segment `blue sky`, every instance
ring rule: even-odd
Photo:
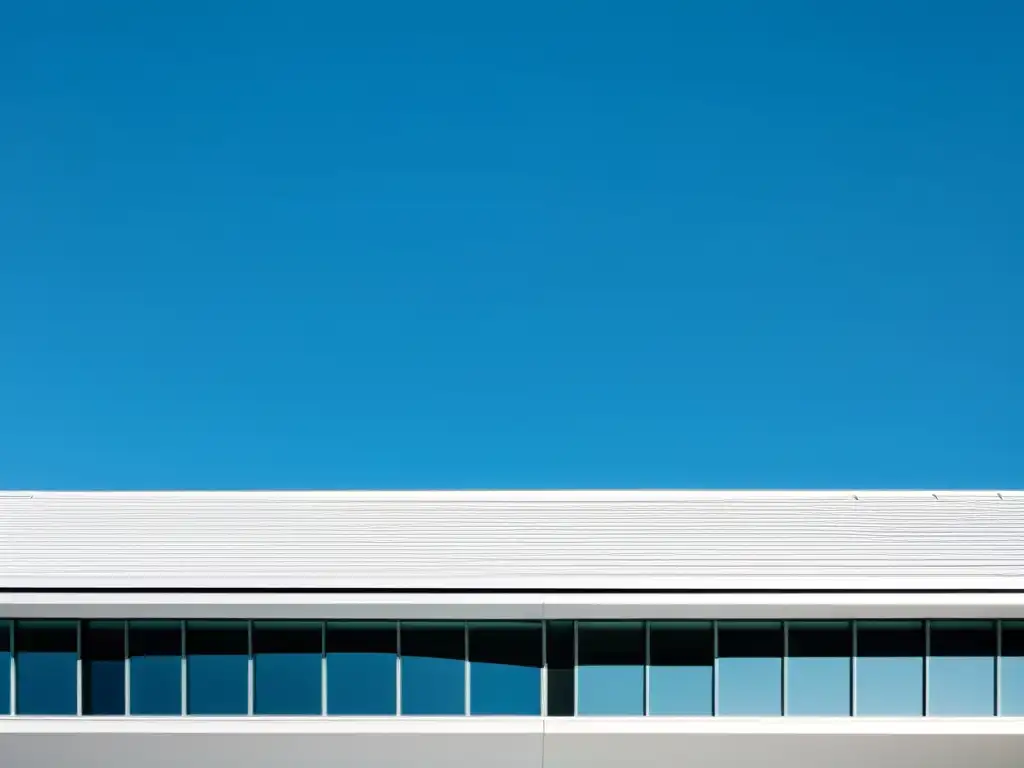
[[[1013,2],[519,2],[136,2],[39,0],[5,7],[0,44],[0,488],[785,487],[1021,487],[1024,462],[1024,308],[1024,46],[1024,5]]]

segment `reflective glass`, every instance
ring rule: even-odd
[[[489,622],[469,624],[470,682],[470,712],[474,715],[528,715],[539,716],[541,712],[541,671],[543,656],[541,624],[537,622]]]
[[[1000,667],[1000,714],[1006,716],[1024,716],[1024,621],[1003,621],[1002,628]]]
[[[546,622],[547,708],[547,715],[552,716],[574,716],[575,695],[574,622],[558,620]]]
[[[322,711],[321,677],[323,652],[323,628],[319,622],[264,621],[254,622],[252,632],[254,675],[254,715],[320,715]]]
[[[180,621],[131,621],[129,625],[129,644],[130,711],[132,715],[147,716],[182,715],[182,636]]]
[[[191,715],[222,716],[248,714],[248,668],[249,644],[247,623],[234,621],[189,621],[186,626],[187,700],[187,713]]]
[[[466,673],[466,644],[465,625],[461,623],[404,622],[401,626],[400,643],[401,659],[402,715],[465,715]]]
[[[327,666],[327,710],[329,715],[395,715],[397,710],[397,624],[393,622],[328,622],[326,642]]]
[[[578,622],[578,715],[604,716],[644,715],[644,701],[645,630],[643,622],[608,621],[604,622]]]
[[[81,631],[82,653],[82,705],[83,715],[125,715],[125,621],[87,621],[82,623]]]
[[[649,709],[650,715],[672,715],[709,716],[713,714],[713,683],[714,641],[713,624],[709,621],[687,622],[651,622],[650,627]]]
[[[801,716],[847,716],[851,714],[852,697],[851,693],[853,636],[851,622],[839,621],[805,621],[790,623],[788,627],[788,655],[786,671],[786,714]]]
[[[781,622],[761,621],[725,621],[718,624],[718,714],[742,716],[770,716],[782,714],[782,680],[783,630]]]
[[[73,621],[18,621],[16,625],[15,649],[16,657],[16,699],[17,713],[25,715],[75,715],[78,711],[77,678],[77,624]]]
[[[10,703],[11,663],[11,634],[12,628],[10,622],[0,620],[0,715],[7,715],[11,713]]]
[[[933,621],[930,625],[929,654],[927,669],[928,715],[943,716],[991,716],[995,714],[995,666],[996,640],[995,621]]]
[[[921,716],[924,711],[924,661],[925,639],[923,623],[919,621],[859,621],[857,626],[856,689],[856,714],[868,716]]]

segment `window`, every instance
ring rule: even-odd
[[[718,623],[718,715],[769,716],[782,714],[782,661],[784,641],[782,623],[767,621],[731,621]]]
[[[181,622],[176,621],[130,621],[128,634],[130,709],[132,715],[149,716],[182,715],[182,642]]]
[[[82,714],[111,716],[125,714],[125,658],[126,630],[124,621],[85,621],[81,627],[82,655]]]
[[[1006,716],[1024,716],[1024,621],[1004,621],[1002,625],[1002,631],[1000,665],[1000,714]]]
[[[541,715],[542,630],[539,622],[488,622],[469,625],[470,681],[470,712],[474,715]]]
[[[827,716],[850,716],[852,700],[851,689],[853,636],[851,623],[843,621],[805,621],[790,623],[788,629],[788,653],[786,677],[787,692],[786,715]]]
[[[189,621],[186,626],[187,692],[187,714],[194,715],[223,716],[248,714],[248,664],[249,650],[248,627],[246,622],[216,621]]]
[[[578,622],[578,649],[579,657],[578,680],[578,714],[599,716],[620,715],[644,715],[645,632],[643,622]]]
[[[940,716],[990,716],[995,714],[995,679],[996,629],[994,621],[932,621],[930,627],[928,670],[928,714]]]
[[[323,652],[323,629],[319,622],[266,621],[253,623],[254,691],[254,715],[319,715],[322,711],[321,677]]]
[[[856,714],[871,716],[918,716],[923,714],[924,692],[924,658],[925,640],[923,623],[919,621],[862,621],[857,623],[856,698]]]
[[[408,715],[465,715],[466,677],[466,628],[462,622],[408,622],[401,625],[400,643],[402,692],[401,713]]]
[[[23,715],[74,715],[78,713],[77,670],[78,627],[75,621],[20,621],[16,623],[15,650],[16,656],[17,712]]]
[[[546,628],[547,701],[547,715],[552,716],[571,716],[575,714],[575,692],[574,621],[548,621]]]
[[[328,622],[326,632],[327,679],[327,712],[331,715],[395,715],[397,710],[397,626],[395,622]]]
[[[714,629],[711,621],[689,622],[651,622],[650,630],[649,709],[651,715],[672,715],[709,716],[713,714]]]
[[[11,713],[10,689],[11,679],[11,640],[12,626],[10,622],[0,620],[0,715],[7,715]]]

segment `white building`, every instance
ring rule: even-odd
[[[974,766],[1024,766],[1024,492],[910,492],[476,491],[472,492],[0,492],[0,768],[213,766],[579,768],[663,766]]]

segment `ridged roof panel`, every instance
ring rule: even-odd
[[[73,492],[0,493],[0,587],[11,589],[49,588],[274,589],[682,589],[1024,589],[1024,492],[887,492],[496,491],[492,492]]]

